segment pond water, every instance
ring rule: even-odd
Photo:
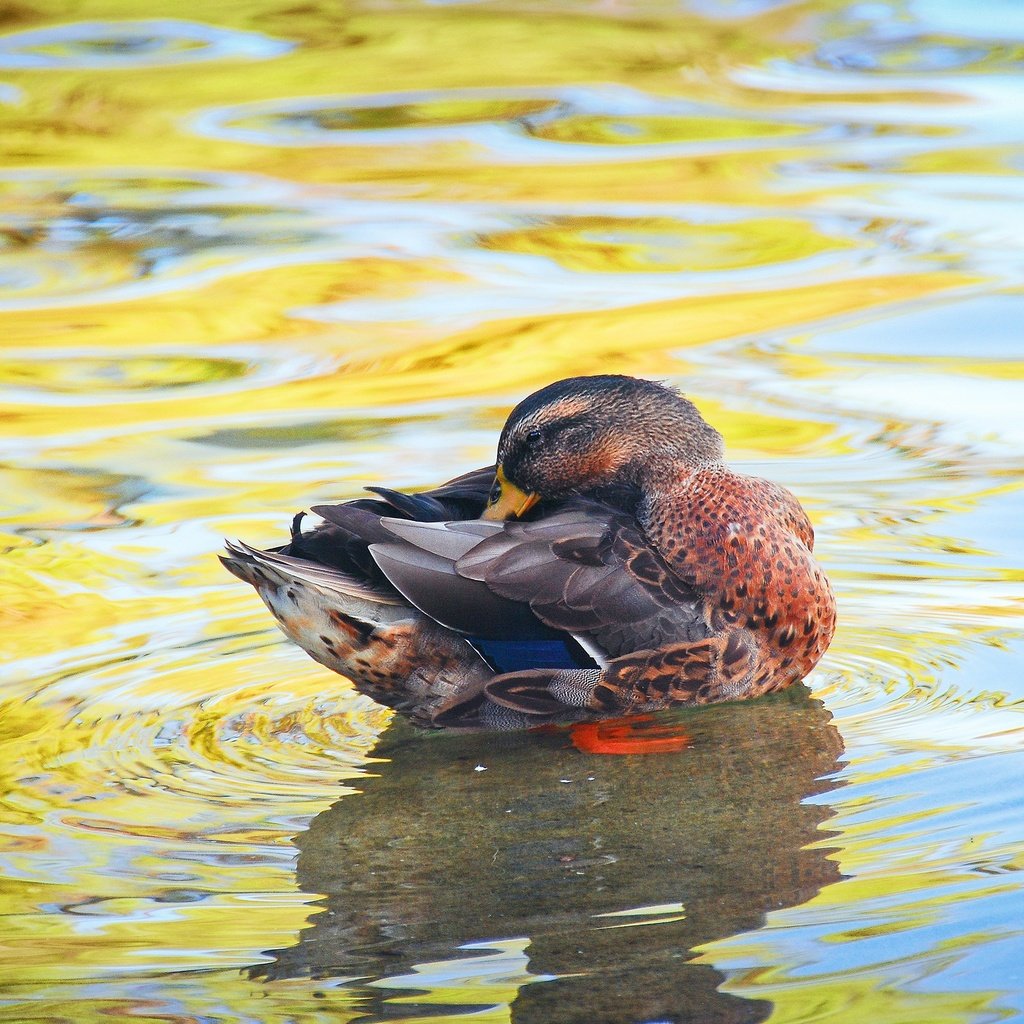
[[[740,1021],[932,1024],[1024,1020],[1024,503],[1024,7],[1012,0],[617,0],[198,4],[85,0],[25,0],[0,11],[0,383],[4,405],[0,457],[0,646],[0,1019],[15,1021]],[[287,644],[254,594],[225,573],[215,558],[224,536],[278,543],[294,511],[381,484],[418,489],[489,461],[504,414],[523,394],[560,376],[610,370],[677,383],[723,432],[736,465],[790,485],[809,509],[840,604],[840,632],[805,693],[666,717],[688,742],[673,753],[612,758],[575,749],[561,735],[471,736],[415,732]]]

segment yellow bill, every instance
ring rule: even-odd
[[[482,515],[483,519],[496,521],[520,518],[540,500],[540,495],[536,492],[526,492],[509,482],[503,473],[503,468],[499,465],[497,469],[495,484],[492,489],[488,504]]]

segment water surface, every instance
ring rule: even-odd
[[[0,441],[0,615],[5,681],[0,700],[0,1013],[5,1020],[402,1021],[982,1022],[1024,1019],[1022,569],[1024,154],[1020,131],[1024,17],[1010,0],[878,2],[516,2],[197,5],[90,0],[76,8],[31,0],[5,11],[0,40],[0,377],[4,427]],[[586,754],[560,733],[496,738],[415,733],[287,644],[258,600],[215,562],[222,536],[275,543],[296,510],[377,484],[423,488],[488,460],[508,407],[552,378],[586,372],[627,372],[677,383],[721,430],[736,465],[790,485],[808,508],[840,603],[840,633],[806,688],[767,701],[666,716],[684,748],[640,758]]]

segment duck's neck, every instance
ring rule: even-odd
[[[661,457],[652,458],[637,468],[637,482],[644,493],[659,494],[670,494],[686,487],[695,474],[712,469],[722,468],[725,464],[721,458],[711,458],[699,460],[675,457],[668,454]]]
[[[727,470],[721,457],[698,461],[688,458],[666,458],[654,459],[644,465],[641,472],[642,481],[638,489],[641,495],[636,507],[637,518],[649,538],[657,544],[662,530],[666,523],[674,521],[674,511],[687,503],[687,495],[700,486],[699,480],[706,479],[706,474]]]
[[[694,474],[707,469],[721,467],[724,462],[724,442],[717,430],[698,417],[697,422],[686,423],[685,433],[667,436],[663,433],[656,437],[641,439],[638,445],[644,456],[634,460],[631,468],[636,485],[645,494],[667,494],[685,487]]]

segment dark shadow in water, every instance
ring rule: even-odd
[[[399,722],[386,734],[375,754],[388,760],[360,795],[346,796],[316,818],[298,839],[298,884],[327,898],[296,944],[253,972],[266,978],[360,976],[352,985],[365,1000],[368,1021],[417,1012],[413,1006],[388,1004],[388,988],[364,982],[409,973],[413,965],[474,955],[458,950],[463,944],[518,937],[528,938],[529,971],[543,975],[578,975],[522,987],[511,1011],[516,1024],[617,1021],[756,1022],[767,1018],[771,1005],[718,992],[723,977],[710,966],[686,963],[694,946],[760,926],[767,911],[800,904],[842,877],[820,842],[831,808],[804,798],[833,791],[844,744],[826,709],[798,686],[776,697],[664,716],[692,739],[689,747],[675,754],[608,756],[581,753],[567,744],[567,734],[423,734]],[[686,908],[683,920],[665,921],[671,912],[612,918],[594,916],[679,902]],[[663,921],[631,927],[606,926],[659,918]]]

